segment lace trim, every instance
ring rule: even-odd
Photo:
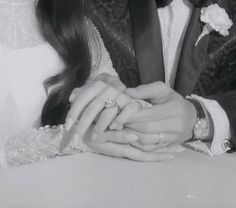
[[[93,23],[92,23],[88,18],[86,22],[87,24],[88,36],[90,48],[90,51],[92,59],[92,70],[90,75],[89,80],[92,79],[96,73],[98,69],[101,62],[103,51],[102,52],[102,47],[101,43],[102,41],[101,36],[99,32]]]
[[[89,78],[87,82],[93,81],[100,73],[108,73],[115,76],[118,76],[113,67],[110,55],[105,46],[100,33],[94,24],[88,19],[87,22],[88,33],[90,48],[92,59],[92,70]]]
[[[65,130],[63,125],[58,126],[54,126],[52,127],[48,126],[38,129],[31,129],[23,132],[18,135],[2,140],[0,140],[0,168],[4,168],[16,166],[38,162],[43,161],[61,156],[70,155],[78,153],[89,152],[94,152],[86,146],[82,140],[76,147],[72,147],[67,144],[65,146],[65,142],[68,143],[70,142],[70,136],[69,132]]]
[[[1,31],[0,36],[0,42],[10,48],[16,49],[28,47],[34,47],[45,42],[40,33],[36,17],[35,10],[35,1],[31,0],[12,0],[10,1],[0,0],[0,27]]]

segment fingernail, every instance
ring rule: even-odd
[[[70,97],[69,96],[69,101],[70,103],[74,101],[75,97],[75,93],[72,93]]]
[[[72,142],[71,143],[72,147],[76,147],[78,143],[79,139],[80,138],[78,134],[74,134],[72,137]]]
[[[79,90],[79,88],[75,88],[72,92],[69,98],[69,102],[73,102],[75,99]]]
[[[73,119],[69,118],[66,122],[65,124],[65,128],[68,132],[70,130],[73,124]]]
[[[123,129],[123,125],[116,123],[112,123],[109,128],[111,130],[122,130]]]
[[[98,136],[96,133],[93,133],[91,137],[92,142],[93,141],[97,140]]]
[[[128,140],[132,142],[137,141],[138,140],[138,136],[134,134],[129,134],[127,137]]]

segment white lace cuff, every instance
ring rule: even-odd
[[[63,148],[65,143],[70,141],[69,137],[70,133],[65,130],[63,124],[58,126],[52,127],[47,126],[39,129],[30,129],[23,132],[18,135],[9,138],[3,139],[0,138],[0,168],[5,168],[38,162],[43,161],[60,156],[69,155],[91,151],[91,149],[87,147],[82,141],[74,148],[69,145],[65,149]]]
[[[211,146],[210,148],[213,155],[220,155],[225,153],[230,149],[228,144],[231,136],[230,131],[230,126],[228,118],[225,112],[218,102],[214,100],[204,98],[196,95],[195,95],[190,96],[194,99],[195,99],[201,103],[206,109],[210,115],[212,119],[214,128],[214,134]]]

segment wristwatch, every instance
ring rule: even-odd
[[[193,139],[198,140],[208,140],[208,139],[210,132],[210,128],[209,119],[207,119],[206,114],[203,107],[202,106],[197,100],[193,99],[190,98],[192,97],[187,97],[186,99],[191,102],[194,106],[196,110],[197,114],[197,120],[193,128]]]

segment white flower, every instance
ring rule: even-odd
[[[198,43],[201,39],[202,38],[207,35],[212,31],[214,30],[216,31],[223,36],[225,36],[229,35],[229,30],[233,24],[232,20],[229,17],[225,10],[226,9],[221,8],[218,4],[213,4],[209,6],[202,8],[201,13],[201,21],[205,23],[207,23],[206,24],[203,29],[202,33],[198,39],[195,45],[199,44]]]

